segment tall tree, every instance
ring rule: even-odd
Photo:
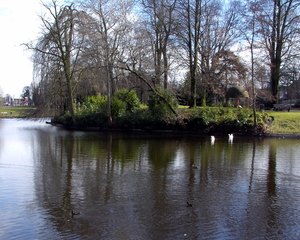
[[[31,96],[31,88],[29,86],[25,86],[23,89],[21,96],[21,97],[23,100],[23,101],[27,100],[29,105],[31,105],[31,99],[32,101]]]
[[[90,0],[86,1],[78,1],[90,17],[87,23],[91,30],[89,33],[89,49],[87,50],[96,63],[97,64],[96,69],[102,69],[104,79],[106,79],[106,90],[108,98],[107,110],[108,116],[108,120],[109,126],[112,122],[111,113],[111,98],[115,88],[115,72],[118,67],[118,63],[122,57],[128,36],[130,35],[131,26],[130,22],[131,10],[133,6],[130,0],[117,1],[105,0]]]
[[[247,1],[247,2],[244,8],[248,10],[242,15],[244,20],[240,26],[240,32],[242,33],[243,37],[246,41],[250,50],[250,60],[251,72],[252,94],[252,98],[253,102],[252,102],[254,125],[255,128],[257,124],[256,103],[256,94],[255,73],[255,54],[254,56],[256,37],[258,29],[257,22],[258,22],[257,15],[259,10],[259,6],[258,2],[254,0],[255,1]]]
[[[274,102],[278,102],[279,98],[278,97],[279,85],[281,74],[282,66],[286,59],[289,58],[292,51],[295,46],[293,41],[299,33],[299,15],[298,10],[300,2],[299,0],[265,0],[260,2],[261,8],[259,19],[261,26],[260,32],[263,38],[263,44],[268,53],[269,58],[271,91],[274,98]]]
[[[182,44],[181,43],[182,48],[186,51],[188,58],[188,63],[190,82],[190,97],[189,104],[190,108],[196,107],[197,94],[196,89],[196,84],[198,68],[199,50],[199,44],[201,36],[201,27],[202,5],[202,0],[181,0],[178,10],[179,25],[178,28],[178,36]]]
[[[241,77],[244,70],[242,65],[238,58],[230,51],[230,47],[236,42],[237,36],[237,31],[235,30],[238,20],[238,16],[236,6],[236,4],[224,3],[217,1],[209,1],[204,4],[202,8],[202,17],[201,38],[199,46],[200,64],[200,73],[199,79],[201,83],[201,101],[204,107],[206,104],[207,92],[211,92],[211,95],[219,96],[224,94],[227,87],[229,76],[236,74]],[[224,88],[224,79],[226,79],[226,83]]]
[[[77,25],[79,25],[78,17],[80,13],[75,10],[72,5],[64,6],[59,6],[56,1],[53,0],[50,5],[43,4],[48,13],[49,14],[41,17],[43,31],[42,35],[35,46],[29,45],[26,45],[31,49],[35,50],[37,54],[37,64],[42,65],[39,69],[41,74],[44,73],[48,80],[50,76],[54,77],[52,84],[54,85],[56,80],[64,82],[66,87],[67,100],[66,102],[71,115],[73,124],[76,124],[74,97],[74,92],[79,78],[77,64],[84,38],[77,30]],[[42,77],[41,80],[46,79]]]
[[[176,8],[177,0],[142,0],[142,5],[144,8],[149,20],[145,22],[150,25],[149,30],[149,35],[152,40],[153,44],[154,65],[155,73],[155,80],[156,84],[161,85],[162,79],[164,88],[166,89],[168,84],[169,64],[169,48],[171,36],[174,34],[175,25],[175,21],[174,12]]]
[[[213,55],[210,71],[210,75],[214,78],[210,80],[209,84],[213,86],[213,90],[216,94],[224,97],[229,87],[240,85],[245,85],[244,81],[245,81],[248,70],[242,61],[240,57],[236,56],[232,51],[226,50],[222,50]]]
[[[201,81],[201,87],[202,105],[206,105],[206,93],[208,88],[216,81],[215,66],[213,66],[213,60],[219,52],[227,51],[233,43],[236,35],[234,30],[234,26],[237,21],[237,16],[233,5],[214,0],[181,0],[178,9],[179,20],[178,35],[181,46],[186,52],[188,57],[189,76],[191,85],[190,91],[191,95],[189,106],[191,107],[195,107],[198,94],[197,93],[197,82]]]

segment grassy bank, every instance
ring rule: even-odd
[[[258,113],[258,125],[255,129],[253,126],[253,113],[251,109],[246,109],[210,107],[201,107],[193,109],[181,108],[177,109],[177,115],[168,113],[161,114],[158,107],[155,112],[147,108],[138,108],[133,111],[114,116],[112,125],[108,125],[107,117],[103,111],[99,112],[91,111],[87,108],[82,109],[76,113],[76,125],[74,126],[72,119],[69,113],[54,119],[52,123],[61,124],[67,127],[78,128],[82,129],[87,128],[110,129],[108,128],[127,130],[137,129],[149,131],[173,131],[192,132],[200,134],[216,134],[239,133],[257,133],[261,134],[266,133],[266,129],[264,125],[268,118],[268,114],[264,112]]]
[[[202,128],[203,129],[208,132],[239,132],[244,131],[245,127],[251,125],[252,119],[251,115],[252,111],[250,109],[241,111],[236,109],[224,108],[199,108],[191,110],[186,108],[181,107],[179,109],[179,118],[176,119],[168,117],[158,120],[153,119],[145,114],[144,109],[142,112],[128,115],[117,119],[115,123],[114,127],[127,128],[164,129],[171,130],[175,128],[182,130],[187,130],[196,131]],[[267,127],[269,133],[273,133],[300,134],[300,110],[294,110],[290,112],[279,111],[279,112],[272,111],[262,112],[264,113],[258,112],[261,123],[270,116],[273,121],[265,124]],[[23,117],[36,109],[32,107],[14,106],[0,106],[0,118],[18,118]],[[106,122],[106,118],[103,118],[98,114],[86,115],[77,118],[82,124],[82,126],[91,127],[100,126],[99,121],[95,121],[95,126],[87,126],[96,119],[102,119],[102,123]]]
[[[32,107],[16,106],[0,106],[0,118],[16,118],[23,117],[30,112],[34,111],[36,109]]]
[[[259,127],[253,130],[253,113],[251,109],[222,108],[210,107],[200,107],[196,109],[190,109],[183,107],[179,107],[177,117],[171,116],[170,115],[160,118],[155,118],[147,113],[146,109],[141,110],[115,119],[113,127],[123,129],[165,130],[186,131],[208,133],[217,133],[224,134],[232,132],[238,133],[271,133],[275,134],[280,133],[293,134],[291,133],[300,134],[300,110],[294,110],[290,112],[275,112],[271,111],[265,112],[257,112]],[[93,114],[83,114],[80,116],[77,115],[78,124],[82,127],[105,127],[106,117],[91,113]],[[65,117],[58,119],[58,122],[68,125],[70,122],[70,117],[63,116]],[[89,125],[93,123],[95,125]]]
[[[290,112],[268,112],[268,115],[274,117],[274,119],[269,129],[271,134],[272,133],[295,133],[300,134],[300,111],[296,110],[294,110]]]

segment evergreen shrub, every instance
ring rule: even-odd
[[[161,118],[171,113],[172,115],[171,110],[168,106],[165,101],[162,100],[162,97],[171,105],[174,110],[178,107],[178,102],[176,98],[173,93],[168,90],[159,88],[161,89],[157,89],[158,93],[159,94],[154,93],[150,94],[147,103],[150,113],[152,118],[157,119]]]

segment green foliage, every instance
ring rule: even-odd
[[[88,96],[85,101],[77,106],[76,115],[79,116],[101,112],[105,109],[107,102],[107,97],[105,96],[98,96],[100,97],[92,96]]]
[[[135,129],[144,128],[150,124],[149,119],[149,113],[147,108],[138,108],[140,109],[136,109],[133,113],[129,112],[125,112],[118,120],[118,124],[121,128],[128,129]]]
[[[192,128],[190,129],[195,130],[198,128],[204,128],[208,126],[211,121],[214,121],[214,117],[216,113],[211,109],[215,109],[214,108],[204,107],[203,108],[193,109],[192,108],[189,112],[189,115],[185,120],[188,128]]]
[[[59,123],[67,126],[71,126],[72,124],[72,120],[71,115],[69,111],[67,111],[61,116],[57,116],[52,119],[52,122],[57,123]]]
[[[136,109],[140,107],[141,104],[139,99],[135,90],[134,90],[121,89],[116,92],[115,97],[123,102],[125,106],[125,110],[131,112],[132,112]]]
[[[105,105],[107,101],[107,96],[89,96],[88,98],[87,96],[86,103],[89,103],[95,105],[102,106],[100,105]]]
[[[126,111],[126,106],[124,102],[123,101],[119,99],[116,96],[112,98],[111,103],[111,115],[113,119],[114,119],[121,116],[123,113],[124,115],[125,109]]]
[[[185,120],[188,129],[195,130],[203,129],[204,131],[209,132],[227,133],[232,132],[243,132],[252,130],[253,122],[252,109],[220,108],[204,107],[196,109],[189,110],[189,116]],[[265,115],[258,116],[260,123],[265,123]]]
[[[176,109],[178,106],[178,102],[174,95],[169,91],[165,89],[157,89],[158,93],[159,94],[155,94],[155,93],[150,94],[147,104],[152,117],[156,118],[160,118],[167,115],[171,113],[171,110],[167,104],[162,98],[164,98],[170,105],[173,109]]]
[[[267,112],[261,111],[263,112],[256,112],[257,118],[260,124],[261,123],[265,123],[267,122],[269,118],[269,114]]]
[[[105,126],[107,122],[107,96],[88,96],[82,104],[78,104],[76,112],[76,121],[79,126],[95,127],[96,126]],[[115,94],[111,100],[111,115],[114,120],[118,119],[122,116],[127,112],[133,113],[134,111],[140,107],[140,102],[137,96],[136,91],[131,90],[121,89]],[[67,112],[62,116],[55,119],[67,125],[71,125],[72,124],[69,112]]]
[[[105,113],[104,115],[103,109],[105,109],[105,106],[107,101],[107,97],[105,96],[97,96],[99,97],[93,96],[89,96],[84,102],[84,103],[77,107],[76,114],[76,122],[77,122],[79,126],[84,127],[84,126],[95,127],[100,125],[106,122],[107,118]]]
[[[79,115],[91,114],[96,112],[100,112],[104,110],[102,109],[105,109],[107,102],[107,97],[105,96],[97,96],[99,97],[93,96],[88,96],[82,104],[78,104],[76,111],[76,115],[78,116]]]
[[[107,118],[106,114],[105,109],[107,102],[107,97],[105,96],[98,96],[100,97],[92,96],[88,96],[83,103],[77,105],[76,114],[76,120],[77,124],[81,127],[87,126],[88,127],[94,127],[102,125],[106,123],[107,122]],[[54,122],[55,121],[59,122],[68,126],[72,125],[72,120],[71,115],[69,111],[67,111],[64,115],[54,118]]]
[[[150,95],[147,106],[142,107],[138,99],[135,91],[132,90],[120,89],[113,97],[111,101],[111,113],[113,120],[113,126],[118,128],[125,129],[163,130],[191,131],[195,132],[210,133],[248,132],[252,132],[256,131],[265,132],[266,128],[264,126],[268,121],[268,115],[263,112],[257,113],[259,128],[253,129],[253,111],[247,108],[239,109],[235,108],[213,107],[203,107],[191,109],[181,108],[176,116],[173,114],[167,102],[175,109],[178,105],[174,96],[168,91],[162,90],[157,94]],[[76,121],[79,127],[107,127],[107,99],[104,95],[99,97],[89,97],[81,104],[77,106]],[[72,119],[70,113],[68,112],[55,120],[59,122],[68,125],[72,125]]]
[[[105,126],[106,122],[107,122],[107,118],[106,114],[101,113],[97,112],[96,113],[88,114],[76,115],[76,121],[77,121],[79,126],[82,127],[88,126],[89,127],[94,127]]]
[[[113,119],[115,119],[122,116],[123,115],[127,112],[132,113],[137,109],[139,108],[141,104],[135,90],[119,89],[113,97],[111,103],[111,114]]]

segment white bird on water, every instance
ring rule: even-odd
[[[215,137],[213,136],[210,137],[211,143],[213,145],[215,141]]]
[[[233,134],[228,134],[228,138],[229,142],[232,142],[233,140]]]

